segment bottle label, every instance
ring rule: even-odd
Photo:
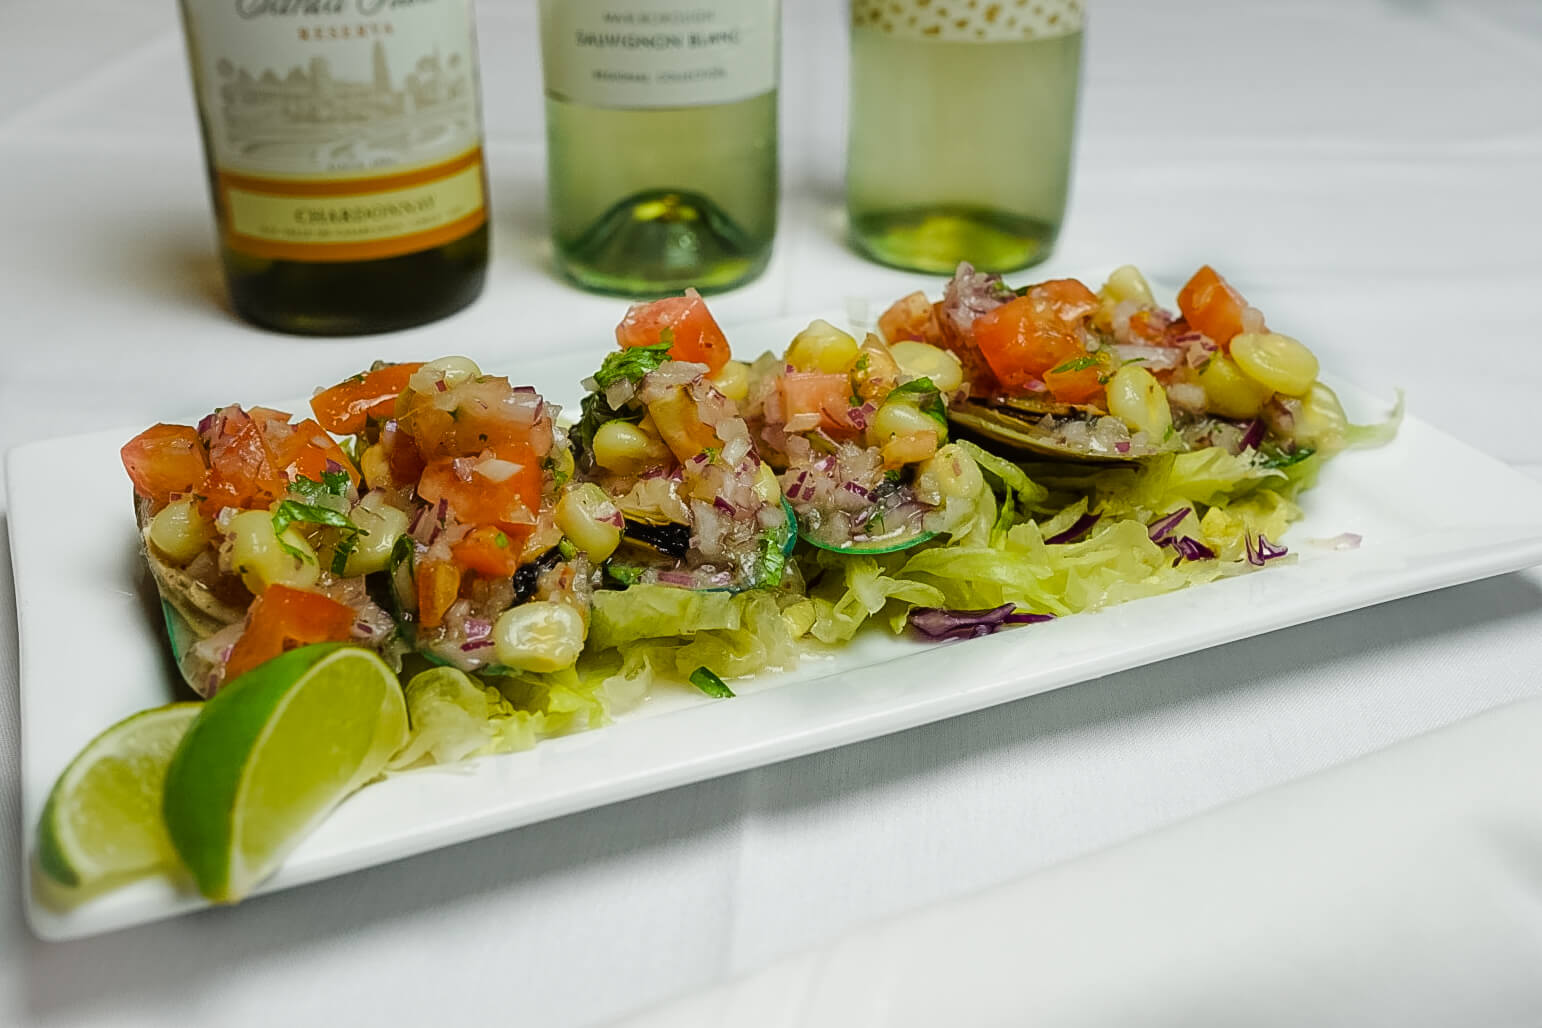
[[[778,0],[715,0],[693,4],[655,0],[541,0],[542,59],[547,94],[553,98],[596,107],[640,109],[696,106],[734,102],[766,93],[776,86],[779,44]]]
[[[934,0],[850,0],[853,28],[868,29],[903,38],[952,42],[1018,42],[1059,37],[1081,31],[1085,19],[1084,0],[984,0],[967,3],[939,3]]]
[[[396,256],[439,246],[468,234],[486,221],[472,0],[188,0],[184,6],[195,84],[228,245],[253,256],[303,261],[352,261]]]

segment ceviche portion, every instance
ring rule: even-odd
[[[791,341],[783,354],[766,353],[748,367],[745,412],[762,455],[778,469],[783,489],[797,516],[802,537],[814,546],[843,551],[877,552],[912,545],[936,533],[953,531],[969,519],[984,483],[968,454],[948,444],[947,404],[963,385],[962,366],[950,352],[925,342],[905,341],[893,347],[871,332],[862,341],[823,320],[814,321]]]
[[[633,307],[616,332],[622,351],[609,355],[591,379],[571,438],[584,501],[614,530],[616,540],[603,563],[603,584],[614,588],[657,583],[690,589],[748,589],[780,586],[794,537],[775,474],[761,458],[734,401],[724,394],[723,371],[729,367],[727,342],[699,296],[689,295]]]
[[[1318,361],[1309,348],[1292,337],[1269,330],[1261,313],[1209,266],[1201,267],[1178,294],[1176,312],[1158,305],[1144,276],[1132,265],[1116,269],[1096,292],[1075,279],[1059,279],[1011,289],[998,275],[981,274],[966,264],[961,266],[935,305],[919,292],[896,302],[879,321],[889,341],[915,339],[943,345],[958,356],[966,372],[967,396],[950,410],[955,423],[997,443],[1027,453],[1113,462],[1218,445],[1234,453],[1250,448],[1280,460],[1343,447],[1346,420],[1337,396],[1317,379]]]
[[[572,463],[563,431],[556,424],[557,409],[530,387],[512,385],[506,377],[485,375],[470,358],[455,356],[420,364],[379,365],[317,394],[311,402],[321,426],[348,439],[350,451],[357,453],[366,493],[348,513],[357,542],[379,556],[361,569],[384,572],[376,590],[386,595],[403,638],[431,660],[467,671],[546,672],[572,666],[581,650],[587,627],[591,570],[603,553],[604,525],[595,523],[571,479]]]

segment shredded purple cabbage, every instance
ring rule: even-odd
[[[1216,555],[1209,547],[1191,537],[1186,536],[1171,540],[1171,544],[1182,560],[1191,560],[1214,559]]]
[[[1261,567],[1265,565],[1267,561],[1285,556],[1288,552],[1288,548],[1282,545],[1273,544],[1261,533],[1257,536],[1256,545],[1252,536],[1245,536],[1245,547],[1249,563]]]
[[[1015,605],[1009,603],[995,608],[984,610],[962,610],[932,607],[913,608],[908,615],[908,624],[928,640],[939,641],[980,637],[991,634],[1008,625],[1036,623],[1053,620],[1053,615],[1024,612],[1015,612]]]
[[[1061,544],[1069,542],[1079,537],[1088,531],[1099,521],[1101,516],[1085,512],[1073,525],[1061,532],[1045,540],[1046,544]]]
[[[1172,534],[1193,509],[1189,507],[1184,507],[1161,518],[1148,527],[1149,539],[1159,546],[1171,544]]]

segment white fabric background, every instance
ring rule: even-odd
[[[870,921],[1009,880],[1542,689],[1542,573],[1512,575],[1281,632],[884,739],[551,822],[220,911],[74,944],[32,940],[19,915],[15,623],[7,548],[0,562],[0,1025],[436,1024],[480,1015],[538,1025],[588,1025],[730,976]],[[1092,6],[1076,185],[1060,252],[1041,272],[1097,272],[1132,261],[1170,289],[1202,261],[1216,263],[1275,321],[1312,343],[1326,366],[1372,388],[1401,384],[1421,418],[1537,474],[1535,417],[1542,394],[1542,333],[1532,309],[1542,273],[1542,7],[1534,2],[1103,0]],[[0,449],[43,437],[186,416],[235,396],[285,395],[376,358],[462,351],[517,372],[520,357],[585,338],[601,354],[620,305],[562,287],[545,264],[543,144],[533,2],[482,2],[479,17],[496,239],[487,295],[460,317],[394,337],[322,342],[270,335],[235,322],[224,309],[175,5],[0,0]],[[761,281],[714,304],[724,322],[829,307],[849,295],[892,295],[936,283],[866,264],[842,247],[839,210],[846,44],[841,3],[787,0],[783,94],[784,219],[773,266]],[[105,670],[85,659],[61,668],[61,679]]]

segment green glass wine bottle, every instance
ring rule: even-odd
[[[403,328],[442,317],[472,302],[482,291],[488,252],[488,221],[472,0],[311,0],[181,0],[224,270],[233,306],[240,315],[264,327],[304,334],[354,334]]]
[[[777,216],[777,79],[779,32],[777,0],[704,0],[689,5],[652,0],[541,0],[542,46],[546,95],[549,207],[556,262],[562,274],[585,289],[633,297],[655,296],[693,286],[703,292],[722,291],[755,278],[769,263]]]

